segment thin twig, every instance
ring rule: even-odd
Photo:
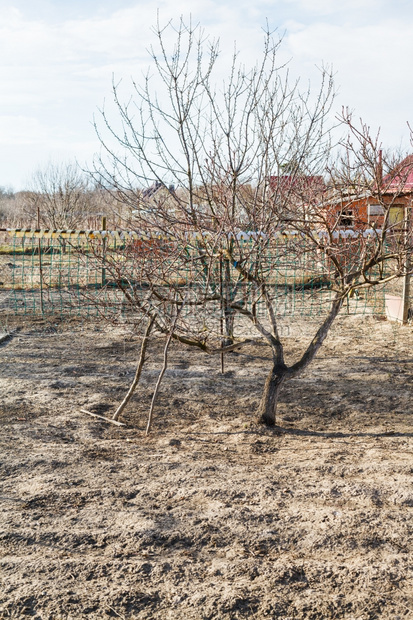
[[[126,620],[125,616],[124,616],[120,614],[113,608],[109,606],[108,605],[108,609],[112,611],[117,616],[123,620]]]
[[[90,416],[98,418],[115,425],[120,426],[126,426],[125,424],[117,421],[113,419],[109,418],[96,414],[84,409],[80,409],[81,412],[86,414]]]

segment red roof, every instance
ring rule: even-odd
[[[413,154],[408,156],[403,160],[389,173],[383,178],[382,187],[382,191],[391,193],[400,192],[413,192]]]

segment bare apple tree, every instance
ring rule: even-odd
[[[236,337],[235,324],[247,321],[258,336],[262,337],[272,351],[272,362],[259,406],[258,419],[269,425],[275,425],[277,401],[283,384],[303,372],[316,356],[345,300],[356,292],[405,274],[411,247],[410,231],[391,240],[386,218],[381,229],[375,228],[370,235],[361,230],[342,236],[343,198],[348,202],[363,191],[377,192],[378,146],[364,125],[357,129],[348,115],[339,119],[353,137],[340,147],[340,155],[333,160],[329,117],[334,94],[331,73],[322,69],[318,90],[301,89],[299,82],[291,82],[287,68],[278,61],[281,41],[265,31],[262,56],[255,66],[247,68],[235,52],[224,80],[218,42],[208,39],[199,26],[186,25],[182,19],[176,29],[173,24],[155,28],[156,46],[150,50],[155,75],[148,74],[141,82],[133,82],[133,94],[123,103],[122,84],[113,84],[113,95],[117,114],[115,121],[105,109],[96,127],[103,149],[95,164],[95,175],[122,205],[129,205],[134,221],[131,239],[120,251],[106,247],[105,268],[117,294],[132,314],[154,318],[154,327],[175,339],[210,353],[221,353],[250,339]],[[280,332],[279,291],[274,284],[277,252],[291,273],[298,273],[301,288],[310,280],[323,314],[319,328],[297,362],[288,367]],[[363,170],[363,187],[354,169]],[[317,273],[308,268],[317,264]]]

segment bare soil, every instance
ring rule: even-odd
[[[220,375],[219,359],[174,344],[156,408],[153,432],[147,439],[144,434],[148,408],[161,363],[162,340],[150,343],[150,356],[139,387],[123,418],[127,426],[122,429],[79,412],[82,407],[106,416],[114,412],[133,377],[139,342],[124,331],[90,324],[13,320],[3,327],[22,329],[0,344],[0,431],[1,437],[0,542],[0,618],[73,619],[84,618],[203,619],[277,618],[286,619],[364,618],[413,618],[413,437],[411,404],[413,384],[412,329],[365,317],[341,316],[315,362],[302,377],[287,384],[281,398],[277,430],[255,425],[254,416],[269,365],[269,351],[259,343],[226,356],[226,374]],[[290,362],[314,334],[315,324],[292,320],[283,326]]]

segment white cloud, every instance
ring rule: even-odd
[[[45,128],[36,118],[21,116],[0,116],[0,146],[1,148],[10,146],[34,144],[42,141],[46,138]]]
[[[413,79],[410,73],[410,60],[413,55],[411,27],[413,20],[413,5],[397,0],[391,3],[379,0],[258,0],[254,3],[243,1],[200,0],[195,4],[189,0],[160,0],[156,3],[130,0],[84,0],[71,3],[78,8],[59,11],[52,0],[8,0],[3,0],[0,10],[0,137],[0,175],[11,174],[11,178],[0,177],[0,185],[12,183],[19,188],[28,171],[38,167],[37,157],[47,162],[50,153],[79,151],[79,157],[90,158],[98,146],[91,124],[93,114],[106,98],[110,101],[112,75],[123,77],[126,93],[129,76],[139,76],[149,64],[147,48],[154,39],[151,29],[159,6],[162,24],[173,17],[192,14],[194,22],[200,21],[210,35],[219,37],[224,52],[230,54],[235,38],[244,58],[250,63],[261,53],[262,27],[267,16],[271,27],[278,26],[280,32],[287,30],[280,61],[292,58],[292,71],[297,75],[318,80],[316,66],[324,62],[333,64],[340,87],[338,102],[353,107],[368,120],[389,127],[388,136],[400,136],[405,129],[403,123],[410,113],[410,102],[413,96]],[[9,154],[12,144],[18,165],[11,171]],[[83,17],[73,18],[81,9]],[[53,19],[48,17],[53,6]]]
[[[72,150],[72,145],[77,136],[70,129],[61,124],[53,126],[48,123],[41,122],[38,118],[18,115],[14,116],[4,115],[0,117],[0,149],[6,150],[10,147],[23,147],[30,146],[46,147],[54,149]],[[78,141],[77,145],[86,144],[91,145],[92,141]]]
[[[311,72],[311,67],[324,61],[332,64],[336,74],[336,82],[339,87],[338,103],[354,109],[376,128],[382,127],[384,137],[391,142],[398,143],[402,136],[407,134],[406,121],[412,120],[411,101],[413,97],[413,77],[409,68],[410,60],[413,56],[413,40],[411,36],[411,24],[395,19],[361,27],[356,27],[346,24],[341,26],[324,23],[315,23],[308,26],[291,22],[285,43],[294,58],[294,64]]]
[[[287,3],[295,5],[298,11],[310,13],[320,16],[348,13],[350,17],[362,11],[371,11],[369,12],[380,11],[385,5],[384,0],[340,0],[339,2],[332,0],[286,0]]]

